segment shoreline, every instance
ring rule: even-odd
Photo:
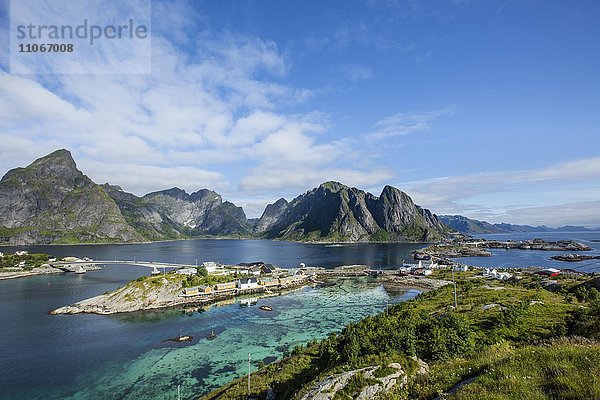
[[[88,246],[111,245],[133,245],[159,243],[166,243],[182,241],[209,240],[258,240],[263,241],[286,242],[291,243],[328,245],[369,244],[417,244],[430,245],[440,242],[424,242],[402,241],[302,241],[279,239],[273,239],[258,237],[238,237],[216,236],[214,237],[201,237],[159,240],[127,242],[94,242],[72,243],[49,243],[27,244],[19,245],[0,243],[0,247],[16,247],[20,248],[42,246]]]

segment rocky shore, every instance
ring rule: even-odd
[[[588,260],[596,259],[600,259],[600,256],[583,255],[568,253],[570,254],[566,254],[553,256],[550,258],[558,261],[573,262],[585,261]]]
[[[63,271],[57,268],[51,267],[35,267],[34,269],[28,270],[8,271],[0,272],[0,280],[11,279],[43,275],[52,274],[63,273]]]

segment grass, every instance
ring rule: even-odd
[[[298,398],[307,391],[307,384],[344,371],[369,366],[383,366],[377,374],[389,374],[389,362],[400,362],[409,377],[409,384],[384,395],[384,399],[431,399],[443,394],[441,398],[474,399],[567,399],[600,398],[600,384],[593,379],[600,374],[600,345],[590,340],[564,339],[566,334],[584,334],[591,338],[597,335],[600,318],[600,307],[590,303],[568,302],[569,290],[582,282],[580,277],[562,278],[563,289],[557,293],[540,288],[537,276],[527,276],[520,282],[500,282],[478,278],[475,271],[456,273],[458,308],[453,310],[453,284],[422,294],[413,300],[390,307],[389,315],[380,314],[348,326],[341,333],[335,334],[253,374],[253,395],[263,398],[269,386],[280,399]],[[209,400],[220,393],[222,399],[240,398],[246,394],[246,381],[241,379],[204,397]],[[347,389],[338,393],[338,399],[352,398],[366,383],[364,377],[356,376]],[[409,356],[416,354],[431,365],[430,374],[416,375],[417,364]],[[469,378],[469,382],[451,395],[446,394],[454,387]],[[435,272],[434,277],[446,277],[447,272]],[[490,303],[498,306],[484,309]]]
[[[561,339],[537,346],[514,347],[507,342],[495,345],[467,359],[459,358],[434,365],[428,375],[418,377],[408,385],[410,398],[421,399],[432,399],[440,396],[445,399],[477,400],[484,399],[600,399],[600,382],[597,378],[600,374],[600,345],[590,341],[574,339]],[[454,386],[468,379],[468,384],[461,386],[453,394],[447,394]]]

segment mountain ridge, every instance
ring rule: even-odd
[[[548,227],[544,225],[539,226],[523,225],[504,223],[497,223],[493,224],[483,221],[473,219],[459,215],[439,215],[439,220],[451,228],[463,234],[482,234],[505,233],[520,233],[535,232],[539,233],[544,232],[592,232],[600,230],[600,229],[592,229],[581,226],[574,226],[568,225],[555,228]]]

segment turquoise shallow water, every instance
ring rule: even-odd
[[[101,375],[85,377],[91,385],[72,395],[71,399],[113,399],[117,393],[119,398],[143,399],[168,398],[169,394],[174,394],[177,384],[181,385],[182,398],[191,398],[230,381],[246,373],[249,352],[254,369],[260,361],[269,362],[282,356],[283,352],[314,338],[322,338],[330,332],[339,330],[348,323],[383,310],[389,296],[378,283],[364,279],[343,279],[321,288],[306,288],[283,296],[262,299],[253,307],[241,307],[237,304],[212,308],[206,312],[189,314],[178,318],[187,319],[189,326],[184,332],[201,338],[197,343],[190,345],[175,345],[149,350],[130,362],[120,365],[108,364]],[[419,292],[411,291],[388,300],[395,302],[414,297]],[[213,325],[218,337],[211,341],[204,339]],[[261,305],[270,305],[275,311],[267,312],[257,309]]]
[[[48,339],[58,347],[52,350],[33,343],[27,347],[31,354],[21,358],[19,371],[25,365],[21,378],[32,383],[15,385],[13,391],[2,390],[1,399],[163,399],[176,398],[176,387],[180,385],[183,399],[191,399],[246,373],[249,352],[254,369],[261,362],[269,363],[282,357],[283,353],[314,338],[322,338],[332,331],[339,331],[347,324],[384,310],[387,301],[391,304],[414,297],[419,292],[411,291],[389,295],[378,282],[370,278],[344,278],[314,287],[306,287],[283,295],[259,299],[253,307],[242,307],[237,303],[212,307],[205,311],[192,309],[145,312],[112,316],[83,315],[67,316],[48,316],[53,323],[57,322],[61,325],[47,335],[60,334],[64,337]],[[164,339],[177,336],[181,332],[195,337],[191,344],[164,343]],[[50,369],[41,371],[34,366],[25,366],[37,358]],[[218,334],[217,339],[210,341],[205,339],[212,328]],[[262,304],[273,307],[273,312],[266,312],[259,309]],[[84,277],[92,277],[94,273],[89,273]],[[73,363],[81,368],[73,369]]]

